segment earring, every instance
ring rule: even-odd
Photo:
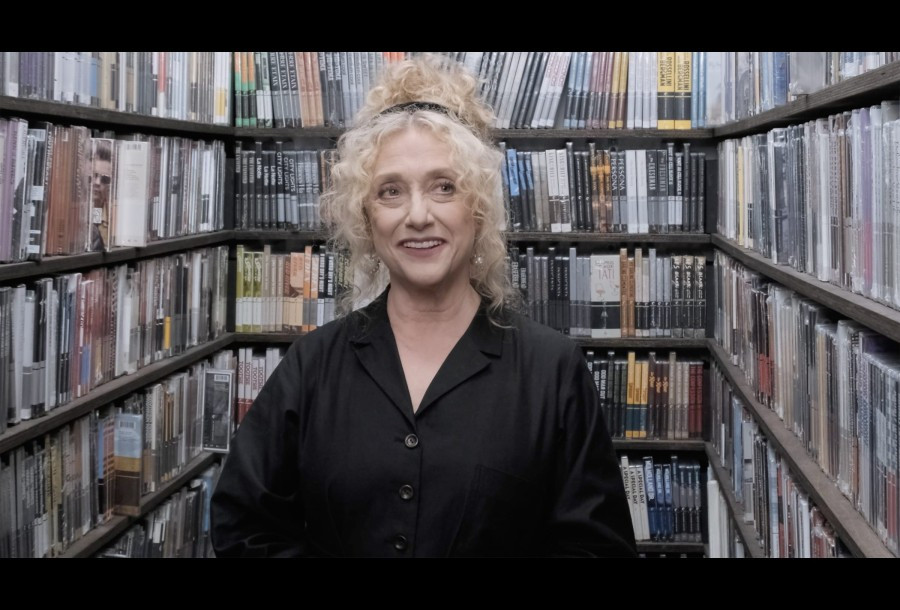
[[[484,260],[481,254],[473,254],[471,261],[473,265],[480,266],[483,264]]]
[[[381,261],[379,257],[374,253],[368,253],[364,255],[365,264],[367,273],[372,276],[376,275],[379,270],[381,265]]]

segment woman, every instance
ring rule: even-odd
[[[340,139],[332,189],[323,200],[323,214],[334,226],[336,243],[350,251],[358,287],[342,304],[349,311],[354,300],[372,302],[294,343],[241,424],[212,499],[212,535],[217,555],[457,556],[462,555],[634,555],[634,540],[624,489],[593,384],[579,349],[568,339],[513,312],[514,293],[507,276],[498,152],[487,140],[491,113],[476,97],[475,80],[460,69],[441,69],[429,58],[393,65],[357,118],[357,125]]]

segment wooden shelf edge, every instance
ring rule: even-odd
[[[507,129],[491,128],[491,134],[494,139],[501,140],[508,138],[523,139],[531,138],[538,139],[655,139],[678,140],[709,139],[714,136],[714,128],[699,128],[684,130],[677,130],[671,129],[663,130],[646,128],[634,129],[546,129],[542,128],[528,129]]]
[[[328,239],[329,235],[322,231],[300,231],[252,229],[235,229],[233,232],[233,241],[240,243],[245,241],[268,240],[297,241],[310,241],[323,242]]]
[[[599,339],[580,337],[571,338],[580,346],[587,347],[619,349],[707,349],[707,338],[643,337],[603,338]]]
[[[290,345],[300,337],[307,333],[266,333],[244,332],[234,332],[234,344],[247,344],[254,343],[280,345]]]
[[[68,119],[73,122],[84,121],[94,123],[102,123],[114,127],[123,127],[133,131],[140,128],[178,132],[203,137],[215,136],[224,137],[233,136],[234,128],[228,125],[220,125],[157,117],[139,114],[47,100],[5,96],[0,96],[0,109],[12,113],[16,112]]]
[[[60,273],[96,268],[114,264],[119,264],[207,246],[230,244],[234,238],[234,230],[224,230],[151,242],[145,247],[118,247],[106,252],[93,252],[70,255],[46,257],[38,262],[9,263],[0,265],[0,282],[33,279]]]
[[[699,553],[708,554],[707,545],[702,542],[679,542],[637,541],[636,544],[638,553]]]
[[[613,438],[612,440],[615,451],[654,451],[705,452],[705,441],[698,439],[670,440],[650,439],[644,440]]]
[[[622,244],[658,244],[705,245],[710,244],[710,236],[706,233],[679,233],[653,234],[570,232],[565,233],[513,231],[502,233],[506,240],[513,242],[578,242]]]
[[[700,128],[684,130],[632,129],[506,129],[492,128],[490,132],[495,141],[509,138],[522,139],[644,139],[691,140],[709,139],[714,137],[714,128]],[[264,128],[234,127],[232,135],[239,138],[337,138],[345,132],[346,128],[330,127],[285,128]]]
[[[710,353],[736,393],[754,416],[762,431],[784,459],[789,463],[793,476],[828,520],[843,542],[854,555],[866,557],[894,557],[864,518],[808,454],[800,441],[784,424],[777,414],[760,403],[747,383],[744,373],[736,366],[732,364],[726,352],[711,338],[709,344]]]
[[[573,242],[623,244],[651,244],[706,245],[710,244],[710,235],[706,233],[635,234],[574,232],[562,233],[540,232],[504,232],[503,236],[507,241],[516,242]],[[291,240],[326,241],[330,235],[323,231],[298,231],[254,229],[234,229],[233,238],[236,242],[255,240]]]

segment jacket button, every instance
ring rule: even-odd
[[[419,440],[416,435],[410,434],[406,436],[404,441],[406,446],[409,448],[415,448],[419,444]]]
[[[405,485],[400,488],[399,492],[400,496],[404,500],[409,500],[413,497],[414,493],[413,488],[409,485]]]
[[[402,535],[398,535],[394,537],[394,546],[397,551],[405,551],[408,546],[408,542],[406,537]]]

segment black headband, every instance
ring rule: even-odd
[[[420,110],[428,110],[438,112],[450,116],[451,114],[449,109],[436,103],[420,101],[412,101],[394,105],[384,110],[380,114],[386,114],[410,110],[412,112]]]
[[[418,101],[412,101],[394,105],[382,111],[378,116],[388,114],[408,111],[412,113],[421,110],[426,110],[440,113],[460,124],[478,136],[478,131],[454,112],[444,106],[432,102]]]

